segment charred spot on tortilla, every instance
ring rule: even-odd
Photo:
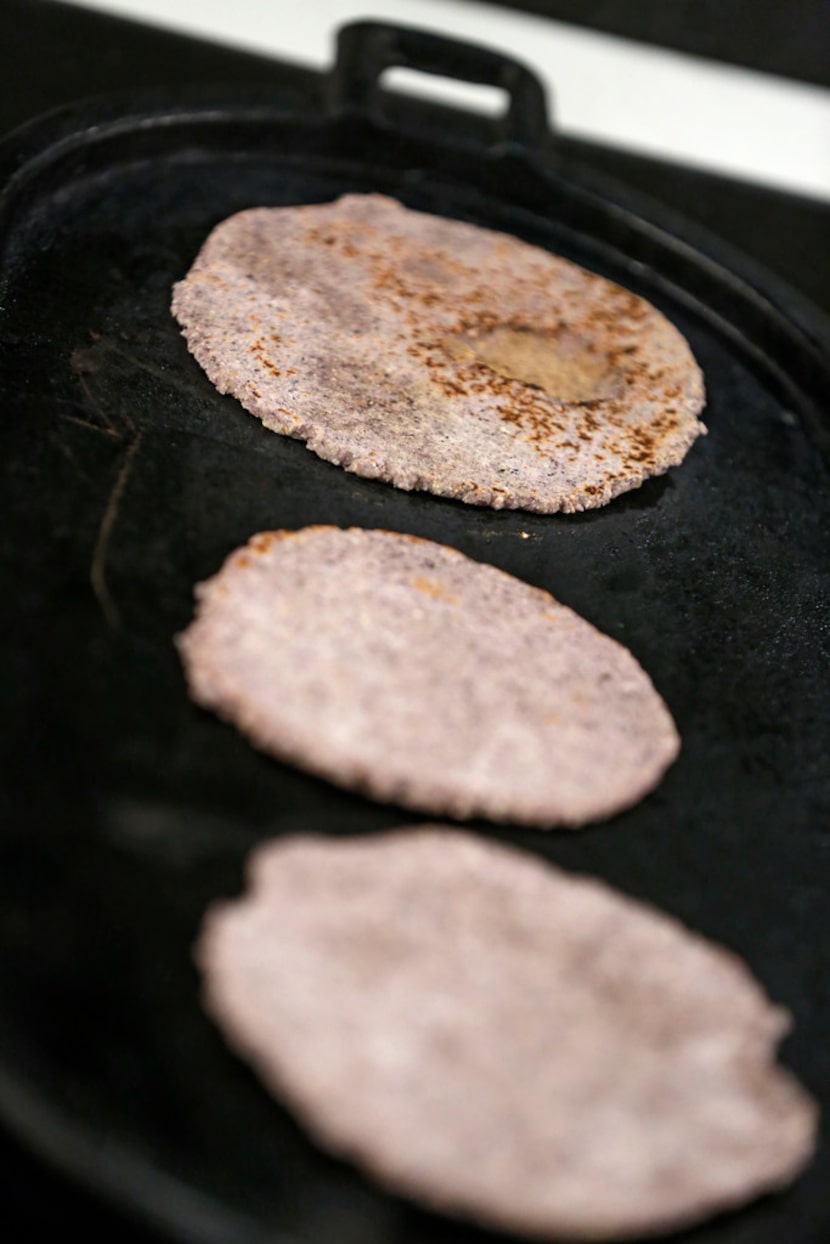
[[[538,827],[576,827],[611,816],[639,801],[656,785],[679,751],[679,737],[665,704],[631,653],[546,593],[443,545],[385,531],[313,527],[294,532],[262,533],[229,557],[217,576],[199,587],[196,619],[178,641],[192,698],[234,723],[258,748],[351,790],[432,815],[512,821]]]
[[[267,1088],[295,1113],[321,1146],[348,1159],[392,1191],[457,1217],[538,1239],[620,1240],[679,1229],[786,1185],[801,1172],[815,1145],[817,1106],[774,1058],[790,1017],[769,1001],[742,961],[662,915],[590,879],[574,877],[521,852],[446,828],[421,825],[370,838],[296,838],[273,841],[257,849],[248,866],[249,888],[241,899],[209,910],[196,949],[205,1006],[232,1048],[251,1063]]]
[[[380,195],[349,195],[329,204],[247,210],[215,227],[186,277],[175,288],[172,306],[191,352],[220,392],[232,394],[269,429],[301,439],[319,456],[360,475],[480,505],[550,512],[594,508],[680,463],[704,427],[698,417],[705,401],[702,375],[683,337],[655,308],[629,291],[543,250],[493,230],[410,210]]]

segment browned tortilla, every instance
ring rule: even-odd
[[[396,1192],[454,1215],[541,1239],[609,1240],[675,1230],[783,1185],[796,1177],[813,1150],[816,1106],[775,1060],[775,1046],[790,1024],[736,957],[687,931],[673,920],[587,879],[575,878],[514,850],[439,827],[413,827],[380,837],[357,839],[292,838],[260,847],[249,864],[249,890],[241,900],[210,909],[197,948],[205,1005],[235,1050],[250,1061],[268,1088],[293,1110],[321,1145],[349,1159]]]
[[[541,827],[579,825],[606,817],[638,801],[654,786],[678,752],[679,742],[671,717],[646,674],[628,651],[543,592],[439,544],[383,531],[314,527],[258,536],[227,560],[219,574],[198,590],[197,619],[178,641],[193,698],[232,721],[261,749],[341,785],[429,814],[508,820]]]
[[[232,217],[213,230],[186,278],[174,288],[173,309],[191,351],[221,393],[230,393],[274,431],[303,439],[317,455],[360,475],[474,504],[549,512],[592,509],[680,462],[704,427],[697,417],[705,401],[701,373],[680,333],[648,303],[608,281],[509,235],[407,209],[380,195],[351,195],[324,205],[250,210]]]

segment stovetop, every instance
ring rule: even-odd
[[[159,87],[189,87],[218,82],[264,87],[276,101],[303,103],[319,90],[319,77],[311,71],[42,0],[6,0],[0,11],[0,130],[3,134],[45,111],[89,96]],[[830,204],[800,198],[563,138],[569,156],[682,214],[743,251],[820,306],[830,312]],[[24,1238],[37,1244],[75,1224],[89,1240],[117,1237],[122,1244],[149,1244],[155,1237],[59,1176],[0,1127],[0,1189],[5,1240],[12,1244]]]

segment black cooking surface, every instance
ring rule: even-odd
[[[0,538],[7,676],[0,687],[5,774],[0,873],[0,1022],[4,1036],[0,1104],[30,1140],[74,1174],[189,1239],[367,1241],[476,1240],[485,1236],[403,1206],[316,1150],[228,1053],[198,1008],[188,948],[207,901],[238,889],[243,854],[265,835],[300,830],[372,832],[413,818],[343,794],[255,754],[231,730],[188,704],[170,638],[190,618],[192,586],[256,529],[320,522],[384,527],[438,539],[544,587],[632,649],[670,705],[684,740],[683,755],[657,792],[636,810],[582,834],[548,836],[475,826],[657,904],[742,954],[773,997],[793,1011],[796,1025],[783,1056],[814,1093],[830,1105],[828,696],[828,480],[806,376],[774,375],[729,326],[729,306],[695,298],[642,259],[644,239],[599,215],[583,233],[566,224],[565,183],[545,213],[518,206],[498,177],[464,178],[392,157],[340,159],[321,142],[300,159],[289,128],[275,123],[268,157],[261,151],[266,122],[217,138],[197,120],[187,141],[161,142],[141,159],[130,144],[66,168],[11,221],[2,317],[3,493],[10,507]],[[351,477],[272,433],[212,389],[187,352],[168,311],[170,284],[185,272],[212,223],[244,205],[321,200],[368,188],[395,193],[409,205],[510,230],[617,279],[656,302],[687,336],[707,378],[709,432],[679,469],[597,512],[553,517],[485,511]],[[814,1165],[791,1191],[682,1238],[735,1244],[824,1241],[830,1228],[827,1139]]]

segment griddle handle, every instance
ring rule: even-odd
[[[541,146],[548,133],[546,96],[542,83],[528,67],[496,51],[417,29],[370,21],[360,21],[343,26],[338,33],[335,65],[330,78],[330,104],[336,114],[369,116],[376,120],[380,117],[379,85],[382,72],[391,67],[404,67],[453,79],[499,87],[508,94],[509,105],[505,114],[495,122],[494,144],[534,150]]]

